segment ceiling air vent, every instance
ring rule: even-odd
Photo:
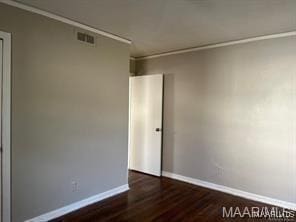
[[[77,32],[77,40],[91,44],[94,44],[95,43],[95,39],[94,36],[92,36],[88,34],[80,32]]]

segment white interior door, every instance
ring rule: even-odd
[[[161,169],[162,123],[163,95],[163,74],[153,75],[130,77],[130,118],[129,141],[129,168],[138,171],[158,176],[161,176]]]

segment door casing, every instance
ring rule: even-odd
[[[11,34],[6,32],[0,31],[0,38],[3,42],[2,70],[2,189],[1,193],[2,209],[2,222],[11,222]]]

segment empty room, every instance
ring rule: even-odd
[[[279,222],[296,221],[296,0],[0,0],[0,222],[178,222],[182,221],[199,222],[233,221],[246,222],[272,221]]]

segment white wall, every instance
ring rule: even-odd
[[[129,49],[129,45],[96,34],[96,47],[77,42],[74,27],[47,18],[5,5],[0,4],[0,30],[12,33],[12,209],[14,222],[20,222],[58,208],[127,183],[128,105]],[[79,190],[72,192],[72,181],[77,181]]]
[[[296,36],[284,38],[274,39],[188,53],[137,61],[136,66],[137,75],[165,73],[164,102],[164,140],[163,163],[164,170],[174,173],[234,188],[269,197],[296,203],[296,68]]]

